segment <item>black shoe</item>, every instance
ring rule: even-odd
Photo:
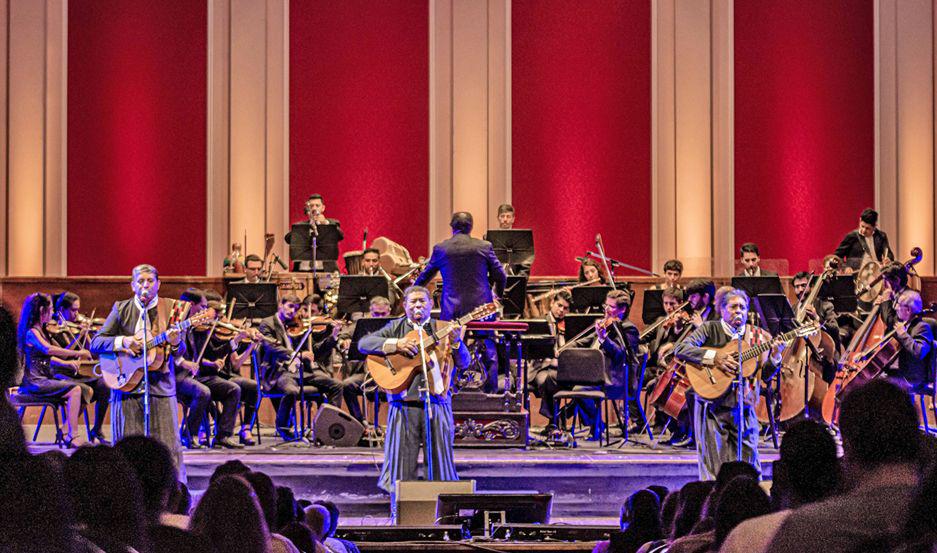
[[[691,435],[686,435],[677,440],[673,440],[671,444],[673,447],[690,448],[695,447],[695,443]]]
[[[252,436],[250,435],[249,431],[242,430],[239,434],[239,440],[240,444],[247,446],[252,446],[256,444],[256,442]]]
[[[182,445],[187,449],[192,450],[196,450],[205,449],[206,447],[197,441],[192,439],[188,436],[182,436],[181,441]]]
[[[214,444],[214,448],[235,449],[242,449],[245,447],[234,440],[232,436],[225,436],[223,437],[216,437]]]

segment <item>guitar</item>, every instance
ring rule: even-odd
[[[712,400],[724,395],[736,378],[738,374],[737,370],[727,370],[714,366],[704,366],[686,362],[686,375],[693,390],[702,398]],[[818,323],[811,323],[782,334],[761,344],[754,345],[746,341],[742,341],[742,349],[740,363],[743,376],[747,378],[753,375],[758,367],[758,358],[777,344],[787,342],[799,337],[804,337],[817,333],[819,329]],[[720,348],[701,348],[729,355],[734,359],[739,360],[738,342],[732,341]]]
[[[143,377],[142,370],[144,366],[144,359],[142,353],[135,355],[126,350],[121,351],[104,353],[100,354],[100,373],[109,388],[127,392],[134,389]],[[174,325],[168,330],[156,336],[152,336],[146,341],[147,365],[152,372],[161,369],[164,363],[168,341],[168,333],[172,330],[184,331],[195,325],[203,324],[213,319],[216,315],[214,309],[209,308],[202,311],[185,320]],[[137,334],[137,339],[143,339],[142,334]]]
[[[422,370],[422,363],[420,354],[412,357],[397,353],[385,356],[369,355],[366,360],[366,368],[377,385],[391,393],[399,393],[407,388],[415,375]],[[464,325],[469,322],[483,318],[497,312],[500,306],[496,301],[477,307],[467,314],[455,321],[441,322],[436,330],[431,333],[424,333],[422,345],[426,352],[427,358],[435,351],[442,351],[448,358],[449,334],[453,328]],[[403,337],[419,341],[419,334],[416,330],[412,330]],[[447,371],[443,371],[444,381],[444,388],[448,390],[449,380],[446,376]],[[446,361],[440,357],[440,364],[445,365]]]

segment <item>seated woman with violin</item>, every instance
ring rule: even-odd
[[[83,395],[91,398],[94,403],[94,421],[91,431],[90,441],[104,443],[102,430],[110,399],[110,389],[102,378],[93,374],[93,359],[87,348],[90,339],[103,322],[103,319],[94,320],[80,314],[80,296],[71,292],[65,292],[55,297],[55,312],[52,320],[45,326],[51,342],[55,345],[70,350],[79,352],[79,359],[70,361],[68,366],[63,366],[59,378],[76,383],[82,388]]]
[[[210,348],[210,328],[197,328],[187,334],[185,356],[176,366],[176,380],[177,398],[188,407],[189,411],[183,431],[183,444],[190,449],[201,449],[206,445],[199,440],[199,432],[211,401],[219,401],[223,405],[217,419],[217,431],[213,446],[234,449],[243,448],[241,444],[233,440],[233,433],[240,401],[241,390],[238,385],[223,378],[218,374],[224,363],[225,351]],[[208,308],[208,301],[203,291],[190,287],[180,296],[180,300],[191,303],[189,314],[194,315]],[[207,358],[210,349],[213,357],[217,354],[221,358]]]
[[[52,320],[53,306],[51,297],[47,294],[37,292],[28,296],[24,302],[18,327],[18,339],[19,349],[24,368],[23,380],[19,387],[20,393],[38,398],[62,400],[66,407],[66,420],[67,432],[63,438],[67,447],[77,447],[87,443],[78,431],[78,419],[83,404],[87,404],[91,398],[91,389],[82,387],[74,382],[59,378],[58,374],[61,369],[77,370],[78,361],[83,358],[90,358],[90,353],[83,350],[71,350],[53,345],[45,326]]]

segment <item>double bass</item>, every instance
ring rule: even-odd
[[[841,359],[839,369],[824,398],[822,408],[823,419],[828,424],[834,424],[838,421],[839,407],[842,400],[850,389],[855,388],[858,384],[869,380],[868,375],[864,370],[869,367],[867,356],[871,345],[882,344],[886,333],[886,326],[880,315],[881,303],[873,306],[863,323],[853,336]],[[912,258],[904,263],[905,270],[910,271],[922,258],[922,250],[916,246],[911,252]],[[856,384],[850,385],[857,377],[861,378]]]

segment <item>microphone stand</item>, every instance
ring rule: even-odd
[[[743,340],[745,329],[745,323],[743,320],[743,325],[741,331],[738,335],[737,343],[738,355],[738,369],[736,386],[737,402],[736,410],[737,426],[737,460],[742,462],[743,452],[744,420],[744,380],[742,362],[742,352]]]
[[[147,304],[142,302],[143,306],[141,313],[143,336],[143,345],[142,349],[143,361],[143,369],[144,395],[143,399],[144,423],[144,436],[150,437],[150,387],[148,373],[149,373],[148,350],[147,344],[148,340],[148,332],[147,327],[148,323],[147,308]]]
[[[612,266],[623,267],[648,276],[660,277],[661,275],[647,269],[628,264],[612,258],[604,257]],[[603,258],[602,254],[590,251],[587,251],[586,254],[596,258]]]
[[[424,332],[422,322],[416,327],[420,338],[420,350],[422,371],[424,382],[420,392],[423,397],[424,407],[424,423],[425,427],[424,460],[426,468],[426,480],[431,482],[434,478],[434,469],[432,451],[432,428],[431,424],[432,418],[430,391],[430,381],[428,377],[427,362],[424,339]]]
[[[299,421],[299,426],[301,431],[296,441],[303,440],[306,429],[306,424],[305,415],[306,411],[305,390],[303,364],[301,360],[298,364],[298,371],[300,383],[300,389],[299,402],[300,406]],[[287,364],[287,367],[291,366],[292,364],[300,354],[307,341],[309,340],[313,327],[311,324],[302,337],[298,345],[294,350]]]

